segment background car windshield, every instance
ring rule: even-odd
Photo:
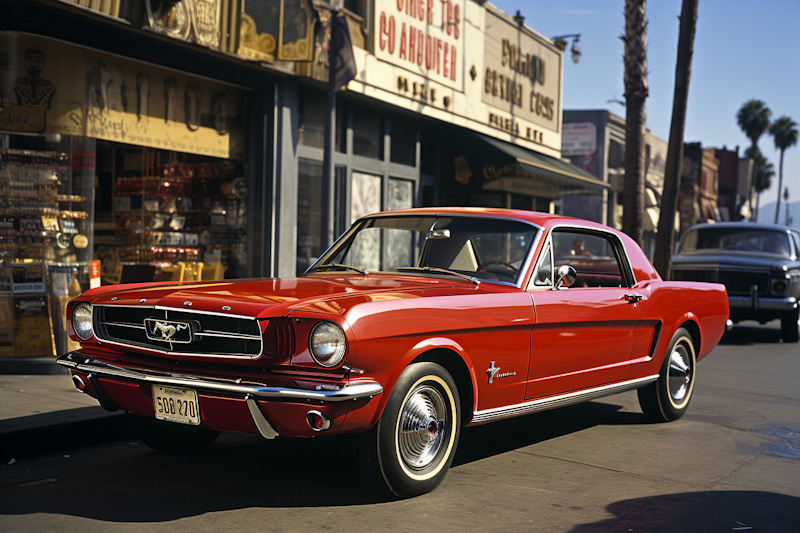
[[[767,253],[790,257],[791,253],[791,248],[788,234],[784,232],[765,229],[749,228],[722,228],[709,227],[690,230],[682,241],[679,253],[705,252],[712,253],[719,251],[735,251]]]
[[[484,280],[518,283],[520,272],[538,230],[534,227],[524,223],[486,218],[452,217],[379,217],[368,219],[360,223],[352,234],[338,244],[324,256],[318,264],[333,263],[345,264],[369,271],[397,272],[399,267],[432,267],[452,270]]]

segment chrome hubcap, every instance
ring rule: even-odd
[[[681,402],[689,392],[693,375],[692,361],[691,356],[686,346],[681,343],[676,346],[671,354],[668,373],[668,387],[669,393],[673,400],[677,402]]]
[[[398,444],[401,457],[408,466],[415,469],[422,469],[431,464],[443,446],[448,429],[446,404],[440,392],[432,387],[424,385],[415,390],[408,398],[402,409],[398,423]]]

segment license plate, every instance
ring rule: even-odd
[[[188,389],[160,386],[154,385],[152,388],[155,413],[157,419],[185,424],[196,425],[200,425],[200,419],[198,399],[196,391]]]

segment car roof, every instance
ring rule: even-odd
[[[716,222],[714,223],[703,223],[694,225],[687,228],[687,232],[694,229],[700,229],[713,227],[718,228],[739,228],[763,230],[784,231],[793,231],[798,232],[797,228],[774,224],[753,222]]]
[[[499,218],[515,219],[532,223],[545,228],[563,224],[609,229],[605,226],[591,221],[560,215],[533,211],[497,208],[469,207],[428,207],[379,212],[369,216],[414,215],[445,216],[461,215],[484,216]]]

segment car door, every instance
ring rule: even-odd
[[[633,277],[624,249],[618,239],[610,232],[563,227],[551,231],[541,254],[530,290],[536,320],[531,335],[531,354],[526,391],[526,399],[546,397],[599,386],[627,379],[636,328],[641,319],[640,296],[630,289]],[[555,286],[555,274],[562,265],[572,266],[577,274],[574,284],[567,288]]]

